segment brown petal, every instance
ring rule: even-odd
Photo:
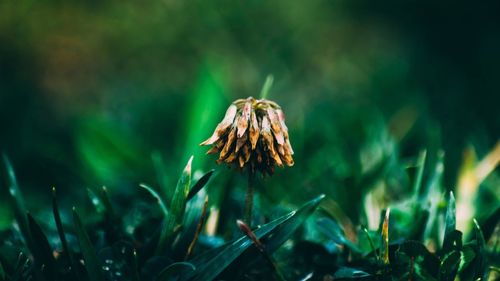
[[[278,116],[279,121],[281,126],[282,131],[285,138],[288,138],[288,129],[285,123],[285,116],[282,110],[277,108],[276,113]]]
[[[234,125],[229,134],[225,144],[220,154],[220,158],[222,159],[225,158],[225,157],[232,147],[234,143],[236,134],[236,127],[235,129]]]
[[[285,141],[285,145],[284,147],[286,152],[292,155],[294,154],[294,152],[292,148],[291,144],[288,138],[286,138]]]
[[[272,157],[276,163],[279,167],[283,167],[283,164],[280,158],[280,155],[278,153],[274,153],[273,155],[272,153]]]
[[[243,136],[237,139],[235,151],[238,152],[240,149],[246,142],[248,138],[248,134],[244,134]]]
[[[237,155],[237,154],[234,150],[224,161],[229,164],[230,164],[236,159]]]
[[[238,138],[242,137],[245,132],[246,132],[250,118],[251,112],[251,102],[247,101],[244,106],[240,115],[237,121],[238,132],[237,134]]]
[[[206,153],[207,154],[214,154],[218,152],[219,152],[220,149],[216,146],[214,146],[210,148]]]
[[[239,164],[240,168],[243,168],[245,163],[244,159],[242,155],[240,155],[238,159],[239,160]]]
[[[267,107],[267,114],[271,124],[272,130],[279,145],[284,143],[284,137],[281,128],[281,126],[279,118],[277,114],[273,108],[269,107],[268,109]]]
[[[218,124],[211,137],[205,141],[200,144],[201,145],[210,145],[216,142],[219,138],[225,134],[227,130],[233,122],[235,118],[237,111],[237,106],[233,104],[228,107],[228,108],[222,121]]]
[[[249,161],[251,156],[251,154],[250,147],[248,145],[244,145],[242,151],[242,152],[243,157],[244,155],[245,163]]]
[[[274,146],[274,139],[272,134],[271,131],[270,125],[267,116],[263,116],[262,119],[261,130],[261,134],[265,142],[264,149],[272,151],[272,153],[275,153]]]
[[[254,150],[256,146],[259,136],[259,127],[255,111],[252,110],[251,115],[250,123],[249,136],[252,150]]]

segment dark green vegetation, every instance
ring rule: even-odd
[[[214,223],[206,220],[208,198],[204,189],[214,171],[208,172],[192,184],[192,157],[187,163],[174,189],[163,185],[160,191],[141,183],[158,204],[149,204],[133,198],[124,198],[133,207],[116,209],[113,197],[106,189],[88,190],[88,199],[94,206],[97,213],[92,222],[83,223],[77,209],[73,207],[71,220],[66,223],[62,222],[56,189],[52,189],[52,214],[49,222],[37,220],[27,209],[12,167],[8,159],[4,156],[5,174],[10,200],[18,227],[1,232],[3,244],[0,249],[0,280],[233,280],[457,280],[494,280],[498,275],[500,256],[498,229],[500,218],[500,207],[479,222],[474,219],[471,231],[467,233],[457,230],[456,203],[453,191],[444,196],[439,184],[442,171],[442,157],[435,163],[431,180],[422,181],[426,153],[422,152],[415,166],[413,196],[408,200],[383,211],[378,229],[369,229],[365,226],[354,226],[334,201],[322,195],[308,202],[298,209],[289,213],[282,210],[276,211],[275,218],[263,217],[266,222],[251,230],[239,222],[240,234],[235,233],[237,224],[227,219],[222,229],[233,232],[234,239],[227,241],[220,235],[208,236],[201,231],[203,225]],[[372,174],[364,174],[362,180],[373,180],[382,175],[384,168],[379,166]],[[231,215],[222,213],[220,219]],[[432,198],[438,199],[437,203],[432,204]]]
[[[19,279],[29,276],[49,280],[54,274],[82,281],[90,274],[95,281],[117,271],[130,280],[151,280],[164,269],[163,277],[183,274],[201,280],[219,272],[223,280],[303,279],[313,271],[313,279],[370,274],[369,278],[417,279],[419,275],[448,280],[458,265],[461,281],[483,274],[498,279],[498,208],[500,204],[499,154],[500,51],[500,1],[430,0],[411,1],[335,0],[237,0],[66,1],[0,0],[0,152],[8,155],[18,182],[3,159],[0,163],[0,278]],[[255,180],[256,196],[253,226],[262,225],[255,233],[265,247],[264,255],[235,223],[244,217],[246,175],[217,165],[199,143],[209,137],[232,100],[258,95],[267,74],[274,74],[274,84],[267,97],[283,107],[294,153],[295,166],[276,170],[275,177]],[[389,207],[388,252],[381,240],[384,217]],[[190,184],[187,176],[177,180],[193,154]],[[241,248],[214,249],[238,238]],[[456,228],[453,224],[452,191],[455,198]],[[299,215],[286,215],[306,204]],[[315,200],[325,194],[313,213]]]

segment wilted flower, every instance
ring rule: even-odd
[[[212,136],[200,145],[214,145],[206,154],[220,153],[217,162],[238,165],[240,168],[249,167],[252,172],[258,171],[262,173],[273,174],[275,165],[282,167],[285,165],[290,166],[294,164],[292,156],[293,152],[291,145],[289,141],[288,130],[285,124],[285,118],[280,106],[274,102],[264,99],[257,99],[250,97],[246,99],[239,99],[233,102],[227,110],[224,118],[217,126]]]

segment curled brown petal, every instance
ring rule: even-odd
[[[259,132],[259,127],[258,122],[255,111],[252,110],[251,114],[249,134],[250,141],[252,149],[252,150],[256,148],[256,146],[259,136],[260,130]]]
[[[216,142],[219,138],[225,134],[227,130],[232,124],[235,118],[237,111],[237,106],[233,104],[229,106],[229,107],[226,111],[225,116],[222,121],[218,124],[211,137],[205,141],[200,144],[201,145],[210,145]]]
[[[279,120],[278,116],[273,108],[269,107],[268,109],[267,107],[267,115],[270,121],[271,127],[276,139],[278,144],[283,144],[284,142],[284,137],[281,128],[280,120]]]
[[[223,148],[220,153],[220,158],[225,158],[225,157],[230,150],[234,143],[235,138],[236,134],[236,128],[232,128],[230,132],[227,139],[225,144]]]
[[[245,133],[248,127],[250,119],[251,111],[251,102],[246,102],[242,110],[241,114],[238,118],[237,123],[238,130],[237,135],[238,138],[242,137]]]

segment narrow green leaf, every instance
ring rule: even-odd
[[[31,239],[33,242],[34,249],[32,250],[34,256],[35,262],[38,268],[36,269],[41,269],[43,266],[43,274],[47,280],[55,280],[56,270],[56,265],[55,260],[52,254],[52,250],[50,246],[47,238],[41,229],[39,225],[32,216],[28,212],[27,216]]]
[[[171,264],[161,271],[157,278],[156,277],[156,281],[164,281],[173,280],[173,277],[188,273],[188,272],[195,271],[196,267],[192,264],[188,262],[177,262]]]
[[[132,260],[132,271],[133,269],[132,280],[135,281],[140,281],[139,274],[138,257],[137,252],[134,248]]]
[[[456,229],[456,204],[454,195],[452,191],[450,191],[445,220],[445,237],[450,233]]]
[[[366,235],[370,245],[371,249],[375,256],[377,261],[379,261],[381,259],[380,254],[376,249],[372,238],[371,237],[369,232],[367,228],[365,227],[363,227],[363,230],[365,234]]]
[[[100,191],[100,198],[103,205],[104,205],[106,214],[109,219],[116,219],[116,214],[113,207],[106,187],[104,186],[103,185]]]
[[[191,182],[191,178],[192,164],[193,156],[191,156],[180,177],[177,184],[170,206],[170,210],[169,214],[165,217],[162,230],[160,237],[159,243],[156,252],[159,253],[163,252],[166,242],[182,224],[186,207],[187,197],[188,196]]]
[[[214,172],[214,170],[210,170],[210,171],[203,175],[193,186],[190,190],[188,195],[187,198],[188,201],[192,199],[208,182]]]
[[[344,267],[342,267],[336,271],[333,277],[334,280],[366,280],[364,279],[371,280],[373,276],[363,271],[357,269]]]
[[[0,279],[1,281],[5,281],[6,279],[6,275],[3,267],[1,261],[0,263]]]
[[[87,188],[87,194],[92,204],[98,213],[102,213],[105,212],[105,207],[103,203],[99,197],[91,188]]]
[[[87,233],[84,228],[79,216],[75,208],[73,208],[73,216],[75,227],[76,234],[80,245],[80,249],[84,259],[85,263],[85,267],[88,273],[90,280],[100,281],[104,281],[103,273],[101,269],[101,266],[94,248]]]
[[[444,170],[444,155],[445,155],[444,151],[440,150],[437,154],[437,158],[434,166],[434,170],[432,175],[428,181],[427,186],[421,198],[427,198],[428,195],[432,192],[440,192],[438,191],[443,176]]]
[[[159,185],[165,196],[166,197],[164,201],[166,202],[170,202],[173,194],[174,192],[174,188],[169,184],[168,177],[167,172],[166,174],[167,168],[163,158],[160,152],[158,151],[154,151],[151,155],[151,157],[153,164],[157,180],[157,182]]]
[[[382,227],[382,243],[381,247],[382,247],[381,251],[383,259],[384,264],[388,264],[390,263],[389,258],[389,223],[390,209],[389,207],[386,211],[385,216]]]
[[[63,248],[64,254],[64,255],[68,260],[68,264],[70,264],[73,271],[75,267],[71,252],[70,252],[68,244],[61,219],[58,205],[57,201],[56,190],[54,186],[52,189],[52,206],[53,214],[56,226],[61,243]]]
[[[440,261],[438,257],[427,249],[423,243],[419,241],[407,240],[400,245],[400,251],[413,258],[416,262],[415,269],[418,269],[417,264],[422,264],[422,270],[429,273],[422,273],[422,275],[429,275],[437,277],[439,271]]]
[[[485,241],[489,241],[493,234],[497,225],[500,223],[500,206],[498,206],[482,223],[480,228],[482,233],[483,233]]]
[[[485,241],[483,233],[476,219],[473,219],[476,239],[477,243],[477,253],[475,262],[474,273],[474,280],[480,279],[482,280],[484,276],[485,268],[484,270],[485,260],[485,249],[486,241]]]
[[[439,277],[438,279],[441,281],[452,281],[454,280],[457,273],[460,261],[461,256],[460,252],[456,251],[454,251],[446,255],[442,261],[440,266]]]
[[[415,199],[419,197],[421,193],[422,179],[425,166],[426,156],[427,152],[428,151],[424,150],[420,152],[418,159],[418,166],[416,175],[413,187],[413,194]]]
[[[187,197],[190,191],[191,178],[192,164],[193,156],[191,156],[178,181],[171,203],[171,211],[175,218],[178,224],[182,223],[183,218],[186,204]]]
[[[458,240],[458,236],[456,228],[456,205],[454,196],[452,191],[450,190],[448,203],[445,218],[445,226],[443,243],[442,248],[443,253],[446,254],[452,251],[452,249],[456,248],[456,244],[460,239],[461,244],[461,232]]]
[[[266,78],[265,83],[264,83],[260,93],[260,98],[262,99],[266,99],[269,93],[274,81],[274,78],[272,74],[268,74]]]
[[[245,235],[242,237],[213,250],[207,252],[191,260],[191,263],[196,266],[196,270],[191,274],[182,280],[201,281],[211,281],[216,277],[239,257],[244,252],[254,243]],[[325,195],[321,195],[305,204],[301,208],[257,228],[254,232],[256,237],[265,245],[266,251],[270,254],[280,247],[304,222],[312,213],[317,207]]]
[[[168,217],[169,213],[169,212],[165,204],[159,194],[151,187],[143,183],[142,182],[139,186],[147,190],[157,201],[165,217]]]
[[[3,153],[4,170],[5,178],[9,193],[9,200],[14,210],[14,215],[19,226],[21,233],[27,244],[29,249],[32,250],[33,248],[32,242],[30,239],[28,224],[26,216],[27,211],[26,210],[24,200],[20,189],[18,185],[14,170],[8,157]]]
[[[334,242],[337,244],[344,245],[353,251],[357,253],[361,253],[361,251],[356,245],[346,238],[344,232],[340,226],[337,222],[331,219],[325,217],[321,217],[316,221],[319,230]]]

